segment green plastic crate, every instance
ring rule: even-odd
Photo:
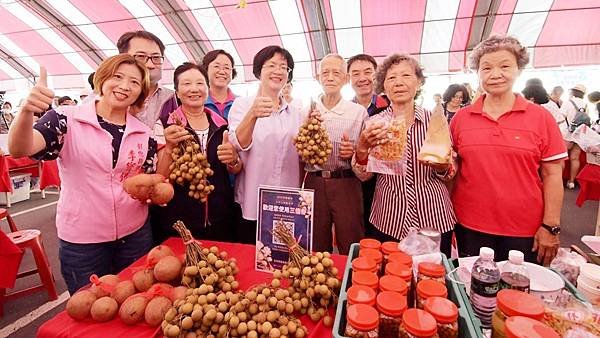
[[[458,321],[459,327],[460,337],[469,338],[483,338],[480,322],[473,314],[474,313],[466,295],[464,288],[446,277],[446,283],[448,290],[448,298],[457,305],[459,312],[459,317]],[[336,338],[345,338],[344,333],[346,325],[346,312],[347,296],[346,291],[351,285],[352,270],[351,269],[351,263],[354,258],[358,257],[360,247],[358,243],[354,243],[351,247],[346,264],[335,317],[332,334]],[[447,272],[453,269],[452,265],[444,254],[441,254],[443,263]]]

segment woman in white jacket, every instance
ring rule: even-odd
[[[570,170],[569,177],[566,185],[567,189],[573,190],[575,187],[575,180],[580,168],[580,163],[579,158],[581,153],[581,149],[578,144],[574,142],[570,136],[574,129],[575,125],[573,125],[576,116],[579,111],[587,112],[586,108],[586,104],[583,98],[586,92],[586,89],[584,85],[579,84],[570,89],[570,100],[565,101],[561,107],[561,113],[564,117],[567,123],[567,128],[562,128],[567,147],[569,151]]]

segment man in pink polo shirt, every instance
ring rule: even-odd
[[[560,216],[563,196],[562,177],[562,163],[567,157],[566,149],[559,130],[552,115],[542,107],[529,102],[519,95],[512,92],[513,83],[528,62],[527,50],[514,38],[493,36],[487,39],[474,49],[471,58],[471,68],[477,70],[480,82],[486,94],[479,97],[473,104],[458,111],[451,123],[450,127],[459,167],[452,198],[458,222],[456,229],[458,249],[461,256],[477,255],[481,246],[487,246],[495,249],[497,261],[507,259],[509,249],[524,252],[526,260],[548,265],[556,253],[559,246]]]

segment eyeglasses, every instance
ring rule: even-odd
[[[153,64],[158,65],[159,65],[163,64],[164,60],[164,56],[157,55],[153,55],[149,56],[144,54],[136,54],[132,56],[136,59],[135,60],[144,64],[146,64],[149,59],[151,60]]]
[[[273,64],[267,64],[262,66],[262,68],[267,70],[271,72],[278,70],[285,73],[289,74],[292,70],[292,69],[288,67],[289,66],[283,64],[279,65]]]

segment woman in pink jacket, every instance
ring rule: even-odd
[[[158,157],[164,157],[166,152],[161,151],[157,156],[157,144],[149,128],[129,113],[130,107],[142,107],[149,90],[149,77],[146,68],[129,55],[121,54],[109,58],[100,65],[95,74],[94,82],[98,97],[93,101],[81,106],[62,107],[47,112],[40,120],[33,124],[33,114],[45,111],[52,101],[54,94],[46,85],[46,70],[41,68],[39,81],[28,96],[9,132],[9,151],[13,157],[30,156],[36,159],[58,159],[61,179],[61,192],[57,207],[56,222],[62,275],[71,294],[88,283],[91,274],[103,275],[117,273],[147,252],[152,244],[151,228],[148,223],[148,205],[130,197],[123,189],[123,181],[130,176],[143,172],[166,172],[170,161],[157,161]],[[172,147],[187,134],[182,128],[175,126],[165,132],[166,148]]]

